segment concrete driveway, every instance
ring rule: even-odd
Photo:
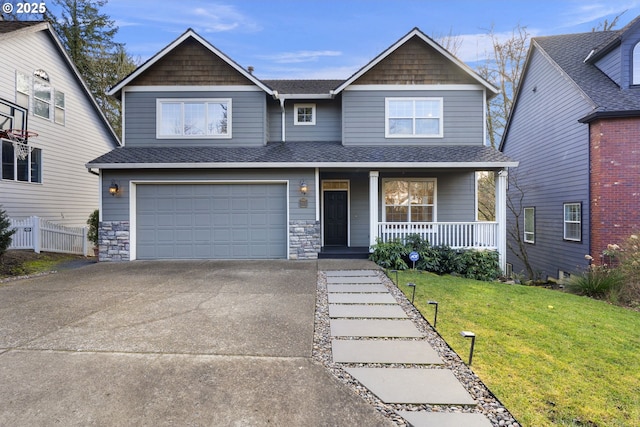
[[[0,284],[0,425],[25,426],[56,425],[320,426],[368,426],[393,425],[311,359],[318,262],[312,261],[209,261],[137,262],[125,263],[102,263],[46,276]]]

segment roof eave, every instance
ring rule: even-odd
[[[640,117],[640,110],[625,110],[621,111],[595,111],[577,120],[580,123],[589,123],[593,121],[598,119],[619,118],[623,118]]]
[[[517,167],[520,163],[516,161],[492,162],[211,162],[167,163],[89,163],[85,165],[88,169],[205,169],[260,168],[310,168],[329,167],[352,168],[356,167],[381,168],[476,168],[480,167],[487,168],[496,168]]]

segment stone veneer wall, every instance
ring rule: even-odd
[[[100,223],[99,232],[99,253],[98,258],[100,262],[107,261],[129,261],[130,257],[130,226],[129,221],[104,221]]]
[[[312,259],[317,259],[321,249],[320,232],[320,225],[319,221],[311,220],[291,220],[289,226],[289,259],[295,260]]]

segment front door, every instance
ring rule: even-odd
[[[325,246],[347,246],[348,222],[348,208],[347,204],[348,198],[348,191],[324,191],[324,242]]]

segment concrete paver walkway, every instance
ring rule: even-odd
[[[451,370],[441,368],[442,360],[414,324],[397,310],[404,311],[374,271],[326,271],[333,360],[346,365],[342,368],[385,403],[443,405],[473,405],[477,403],[455,376]],[[480,414],[465,414],[450,412],[399,411],[399,414],[415,427],[429,426],[434,427],[456,426],[481,427],[491,425],[487,418]],[[405,367],[354,367],[347,364],[398,364],[425,365],[425,368]],[[368,286],[384,286],[387,292],[370,292]]]

